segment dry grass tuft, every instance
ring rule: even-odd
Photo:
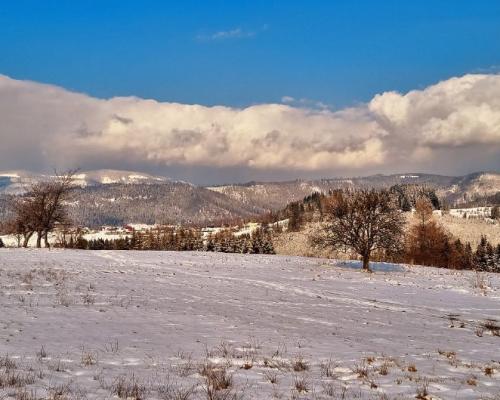
[[[294,389],[299,393],[306,393],[310,391],[310,384],[306,376],[300,375],[302,376],[295,376],[294,381]]]
[[[272,384],[278,384],[279,381],[277,372],[272,370],[266,370],[265,372],[264,370],[264,375],[268,381]]]
[[[369,369],[364,360],[359,364],[356,364],[353,366],[352,371],[357,374],[359,378],[364,378],[362,379],[368,378],[369,374]]]
[[[205,362],[202,366],[199,372],[205,379],[206,389],[207,393],[214,393],[218,391],[230,389],[233,384],[233,376],[228,371],[226,366],[222,365],[216,365],[210,362]]]
[[[146,386],[137,380],[133,374],[132,377],[121,376],[117,378],[112,387],[112,393],[122,399],[133,400],[144,400],[147,392]]]
[[[292,361],[292,367],[293,371],[298,372],[303,372],[309,370],[309,364],[305,361],[301,355],[299,355],[293,360]]]
[[[335,362],[331,359],[327,360],[322,362],[320,364],[321,375],[324,377],[329,378],[334,378],[335,374],[334,370],[337,366]]]
[[[91,351],[85,350],[83,347],[81,357],[81,365],[84,366],[92,366],[97,364],[98,360],[97,353]]]

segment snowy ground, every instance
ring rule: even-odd
[[[500,319],[500,276],[484,275],[479,289],[475,273],[379,264],[374,274],[363,273],[351,262],[335,264],[331,261],[295,257],[199,253],[0,249],[0,399],[110,399],[114,398],[161,399],[254,399],[277,398],[332,399],[336,398],[397,399],[410,398],[473,399],[499,399],[500,387]]]

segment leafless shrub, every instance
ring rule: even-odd
[[[72,300],[65,287],[63,286],[62,286],[58,288],[56,296],[58,306],[59,305],[61,305],[65,307],[69,307],[72,303]]]
[[[486,296],[488,291],[491,287],[491,283],[487,275],[478,271],[476,271],[474,275],[470,278],[470,281],[472,288],[477,290],[481,293]]]
[[[182,377],[186,377],[191,375],[192,374],[193,374],[196,369],[195,363],[193,362],[192,357],[190,354],[189,356],[176,366],[175,369],[178,375]]]
[[[252,368],[253,366],[253,360],[249,359],[245,360],[245,361],[241,367],[243,369],[248,370]]]
[[[323,361],[320,364],[321,375],[324,377],[330,378],[334,378],[335,376],[334,369],[335,369],[337,365],[336,364],[332,359],[327,359],[329,360]]]
[[[204,349],[206,359],[213,358],[217,355],[217,348],[209,348],[207,344],[205,344]]]
[[[379,374],[384,376],[389,374],[389,369],[391,365],[388,361],[384,361],[379,367],[378,370]]]
[[[299,393],[305,393],[309,392],[310,388],[310,383],[307,377],[303,375],[299,376],[295,376],[293,386],[294,384],[294,389]]]
[[[17,400],[37,400],[40,398],[35,394],[37,393],[33,390],[28,391],[27,389],[18,389],[15,394],[14,399]]]
[[[375,357],[371,356],[367,356],[369,357],[365,357],[366,364],[367,363],[371,365],[375,360]]]
[[[104,351],[109,353],[116,354],[119,352],[119,344],[117,339],[110,341],[106,344],[104,346]]]
[[[35,381],[35,377],[33,373],[26,373],[10,369],[8,370],[4,370],[0,371],[0,388],[13,387],[17,388],[21,388],[27,385],[33,384]]]
[[[133,400],[143,400],[147,392],[146,386],[138,381],[136,377],[133,375],[130,377],[122,376],[118,377],[112,386],[112,393],[122,399]]]
[[[453,352],[455,351],[450,351],[442,350],[438,349],[438,353],[443,356],[449,359],[453,359],[457,357],[457,353]]]
[[[242,398],[242,394],[237,392],[233,385],[233,377],[231,373],[229,373],[226,365],[217,365],[210,362],[205,362],[200,369],[200,373],[204,378],[204,390],[207,400],[238,400]]]
[[[486,319],[481,325],[481,327],[488,331],[494,336],[500,336],[500,326],[497,325],[496,321],[491,319]]]
[[[474,376],[469,376],[471,377],[467,378],[466,383],[471,386],[477,386],[477,378]]]
[[[257,356],[259,348],[260,350],[261,348],[261,343],[255,337],[251,337],[247,342],[243,344],[241,357],[244,357],[253,361],[254,361]]]
[[[197,386],[199,385],[193,385],[185,387],[175,384],[169,383],[165,385],[161,385],[158,389],[158,393],[161,400],[190,400],[196,392]]]
[[[291,365],[290,364],[287,360],[275,358],[264,358],[263,363],[265,367],[273,369],[277,369],[281,371],[287,371],[291,369]]]
[[[278,345],[277,349],[273,352],[272,357],[275,358],[281,358],[285,356],[287,352],[286,345],[283,343],[282,343]]]
[[[59,359],[56,361],[48,364],[48,369],[56,372],[60,372],[64,371],[63,365],[60,359]]]
[[[493,375],[495,371],[493,367],[491,366],[485,366],[483,371],[486,376],[491,376]]]
[[[337,393],[337,387],[331,382],[324,382],[322,383],[323,393],[327,396],[337,398],[338,398]]]
[[[293,359],[292,362],[292,367],[295,372],[300,372],[307,371],[309,368],[309,364],[305,361],[301,355],[299,355]]]
[[[43,345],[42,345],[39,351],[36,353],[37,359],[41,361],[42,360],[46,358],[47,358],[47,353]]]
[[[82,348],[81,359],[81,365],[84,366],[89,366],[96,365],[98,361],[97,353],[87,350],[84,348]]]
[[[276,371],[270,370],[266,370],[265,372],[264,370],[264,375],[267,380],[268,381],[272,384],[277,384],[279,380],[278,378],[278,374]]]
[[[95,304],[95,295],[91,294],[92,293],[88,292],[83,295],[82,296],[82,300],[84,305],[91,305]]]
[[[369,369],[365,361],[363,360],[362,362],[358,364],[354,364],[352,371],[357,374],[359,378],[368,378],[369,374]]]
[[[415,398],[421,400],[427,400],[427,396],[429,395],[428,389],[428,385],[425,381],[423,384],[417,387],[416,395]]]
[[[231,388],[233,384],[233,379],[232,374],[228,373],[227,368],[223,365],[216,365],[210,362],[205,362],[202,366],[199,372],[205,378],[206,382],[207,390],[217,391]]]
[[[48,399],[46,400],[69,400],[71,393],[72,395],[72,390],[70,384],[59,384],[61,385],[50,386],[48,390]]]
[[[217,351],[220,355],[221,357],[226,358],[230,358],[234,355],[234,350],[231,344],[225,341],[221,341],[219,345],[217,347]]]
[[[15,361],[7,355],[0,357],[0,368],[4,368],[8,370],[11,369],[16,369],[17,367],[17,365]]]
[[[21,280],[24,284],[28,285],[32,285],[32,283],[34,276],[32,271],[30,271],[21,275]]]

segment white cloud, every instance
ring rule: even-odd
[[[281,98],[281,102],[284,103],[293,103],[295,100],[295,98],[290,96],[284,96]]]
[[[403,94],[388,92],[376,96],[367,104],[338,111],[290,106],[286,104],[265,104],[242,108],[164,103],[132,97],[115,98],[103,100],[72,92],[54,86],[15,80],[0,75],[0,169],[18,168],[21,162],[27,168],[67,167],[82,166],[89,168],[96,163],[112,168],[121,168],[132,163],[150,168],[168,166],[202,170],[207,167],[260,171],[263,179],[268,171],[284,171],[291,176],[300,172],[319,173],[358,173],[385,170],[434,169],[447,171],[460,168],[464,163],[478,168],[500,168],[500,75],[469,75],[441,82],[428,88]],[[294,102],[291,97],[283,97],[282,102]],[[459,159],[454,159],[453,154],[460,154]]]
[[[209,34],[201,34],[196,37],[198,41],[214,41],[228,39],[233,39],[250,38],[256,35],[256,31],[248,31],[241,29],[243,28],[238,28],[240,27],[225,31],[219,31]]]

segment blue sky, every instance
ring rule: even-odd
[[[3,0],[0,9],[0,170],[25,169],[44,171],[78,167],[84,169],[108,168],[144,171],[203,184],[257,180],[273,180],[412,172],[425,172],[455,175],[500,168],[500,0],[402,0],[258,1],[48,0]]]
[[[180,1],[74,0],[42,1],[6,0],[0,3],[0,73],[15,78],[50,83],[97,97],[129,95],[166,101],[212,105],[246,106],[251,104],[280,102],[283,96],[308,99],[311,103],[322,102],[336,109],[370,100],[374,94],[389,90],[405,91],[422,88],[441,80],[471,72],[497,72],[500,65],[500,1],[492,0],[390,1]]]

